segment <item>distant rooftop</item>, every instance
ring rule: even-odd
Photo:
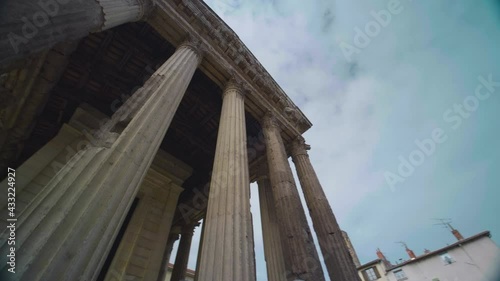
[[[415,259],[409,260],[399,264],[395,265],[394,265],[390,268],[387,269],[387,271],[404,266],[405,265],[412,263],[434,256],[441,254],[441,253],[453,248],[461,246],[461,245],[469,243],[486,236],[491,238],[491,236],[490,231],[484,231],[482,232],[465,239],[456,242],[452,244],[442,248],[432,251],[416,257]]]
[[[438,255],[448,250],[474,241],[480,238],[485,237],[491,237],[490,231],[484,231],[482,232],[462,240],[456,242],[452,244],[424,254],[416,257],[415,259],[405,261],[401,263],[388,268],[385,270],[387,271],[404,266],[405,265],[410,264],[434,256]],[[375,259],[356,268],[359,270],[378,263],[383,261],[380,259]]]
[[[356,268],[359,270],[360,270],[366,267],[382,262],[382,260],[380,259],[376,259],[374,260],[369,262],[361,265]]]

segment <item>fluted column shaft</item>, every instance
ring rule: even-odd
[[[211,181],[208,205],[205,221],[206,225],[203,241],[199,276],[198,281],[232,280],[251,281],[255,280],[255,266],[253,252],[253,238],[251,226],[251,218],[249,197],[250,189],[247,150],[244,99],[240,86],[233,82],[229,82],[225,87],[214,164]]]
[[[170,260],[171,253],[173,249],[174,243],[178,240],[180,235],[177,233],[171,233],[168,238],[164,253],[162,262],[162,266],[161,266],[157,281],[163,281],[165,280],[168,269],[168,265]]]
[[[198,281],[199,277],[199,273],[200,265],[201,255],[203,244],[204,235],[206,226],[205,219],[205,217],[203,220],[199,243],[197,257],[194,281]]]
[[[174,266],[173,268],[172,275],[170,281],[183,281],[186,275],[186,271],[188,266],[189,257],[194,229],[196,225],[192,224],[184,227],[184,228],[181,234],[181,239],[178,248]]]
[[[286,276],[285,262],[284,260],[279,227],[274,204],[274,199],[272,193],[272,188],[267,175],[267,166],[265,175],[261,176],[257,179],[259,194],[259,198],[263,237],[264,243],[264,249],[268,281],[286,281]]]
[[[0,18],[0,65],[9,61],[25,57],[33,53],[48,49],[59,42],[75,40],[86,36],[90,33],[105,30],[129,22],[140,20],[144,15],[149,0],[103,0],[87,1],[65,0],[44,0],[40,1],[22,0],[9,0],[2,4],[4,9]]]
[[[183,44],[177,50],[134,95],[140,94],[145,101],[140,108],[134,111],[132,119],[120,136],[110,132],[102,132],[101,141],[91,144],[73,157],[43,189],[36,198],[24,211],[18,219],[17,240],[17,254],[23,258],[18,260],[15,274],[8,276],[13,280],[95,280],[127,212],[171,122],[192,77],[201,60],[200,54],[192,44]],[[1,273],[7,273],[5,256],[1,256],[1,263],[3,267]],[[117,123],[117,119],[128,115],[121,110],[121,115],[112,117],[111,123]],[[5,251],[8,246],[5,242],[1,250]]]
[[[269,175],[275,202],[276,212],[279,224],[287,273],[287,280],[298,280],[316,281],[325,280],[318,255],[299,195],[292,173],[281,135],[279,125],[273,116],[266,115],[263,121],[263,126],[266,143],[267,158],[269,170]]]
[[[300,137],[292,143],[292,159],[295,164],[299,180],[303,189],[304,195],[319,242],[331,281],[351,281],[360,280],[356,267],[350,255],[341,230],[339,226],[317,176],[312,166],[306,150],[310,147],[305,144],[303,138]]]

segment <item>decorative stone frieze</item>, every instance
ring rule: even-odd
[[[256,103],[260,108],[276,112],[276,117],[282,124],[287,135],[296,136],[300,135],[312,125],[305,116],[284,92],[255,57],[232,30],[211,10],[201,1],[178,1],[174,6],[170,0],[159,0],[158,6],[175,19],[178,24],[189,33],[196,34],[206,42],[207,48],[206,57],[219,64],[221,70],[227,73],[234,72],[243,81],[247,81],[249,93],[249,99]],[[294,114],[285,114],[285,108],[293,108]],[[260,118],[263,116],[255,116]]]

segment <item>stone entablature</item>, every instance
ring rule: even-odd
[[[221,86],[232,75],[244,83],[248,98],[255,106],[247,105],[246,110],[260,120],[268,112],[272,112],[282,126],[285,139],[290,140],[302,134],[312,126],[310,122],[300,110],[286,94],[230,27],[224,22],[202,1],[159,0],[154,2],[156,6],[148,17],[147,21],[172,44],[177,45],[183,41],[187,35],[197,38],[202,42],[205,53],[204,61],[200,67],[205,73]],[[170,30],[174,26],[177,32]]]

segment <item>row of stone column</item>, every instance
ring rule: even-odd
[[[181,45],[168,61],[160,67],[130,101],[141,100],[118,111],[100,135],[101,141],[91,145],[79,153],[51,180],[37,199],[28,206],[19,219],[17,234],[17,248],[24,259],[20,260],[13,280],[94,280],[114,237],[165,134],[192,77],[201,60],[201,54],[195,45],[189,43]],[[222,110],[203,239],[201,250],[198,281],[227,280],[255,280],[255,269],[252,225],[249,200],[249,182],[246,137],[244,96],[241,85],[231,80],[224,89]],[[263,198],[267,200],[263,206],[270,228],[266,230],[266,258],[275,280],[324,280],[319,258],[292,173],[278,123],[272,115],[266,115],[262,122],[267,148],[268,179],[261,181]],[[0,25],[14,27],[0,42],[0,64],[50,47],[60,41],[78,39],[88,34],[140,19],[147,9],[142,0],[97,0],[93,3],[56,0],[43,2],[43,10],[26,0],[9,0],[5,6],[17,11],[25,10],[23,14],[11,14],[1,20]],[[324,257],[332,280],[357,280],[354,267],[350,264],[338,225],[305,151],[305,144],[299,140],[293,145],[292,155]],[[113,126],[124,118],[132,120],[119,136],[111,132]],[[9,246],[5,242],[0,250],[6,251]],[[0,260],[4,266],[6,262],[4,255]]]
[[[143,102],[130,105],[131,121],[119,136],[111,131],[112,126],[104,126],[110,129],[100,133],[100,141],[91,144],[75,155],[43,189],[40,193],[19,216],[17,224],[16,247],[18,256],[22,257],[17,261],[16,274],[8,275],[6,255],[0,256],[1,266],[0,274],[12,280],[95,280],[104,261],[120,226],[158,149],[196,69],[201,61],[201,55],[193,44],[188,43],[180,45],[177,50],[152,76],[136,94],[144,98]],[[5,241],[1,246],[0,250],[6,253],[10,247],[4,239],[8,232],[4,232],[1,241]],[[115,114],[109,123],[116,124],[124,114]]]
[[[280,126],[276,119],[271,115],[266,115],[263,122],[263,126],[266,145],[267,159],[269,171],[269,177],[273,194],[276,213],[280,230],[285,266],[287,270],[286,275],[287,280],[325,280],[312,235],[307,222],[306,217],[292,173],[281,134]]]
[[[287,157],[286,151],[280,132],[280,125],[272,115],[267,115],[262,122],[266,142],[267,154],[267,164],[259,171],[260,176],[258,180],[264,242],[268,279],[272,281],[295,280],[324,280],[324,275],[299,196]],[[311,163],[307,152],[310,148],[300,136],[292,142],[290,151],[311,217],[329,275],[331,281],[360,280],[356,268],[345,243],[339,226]]]
[[[240,85],[233,80],[226,85],[223,95],[223,103],[208,205],[205,221],[206,226],[202,240],[198,280],[255,280],[255,269],[249,195],[248,163],[246,147],[246,137],[244,113],[244,99]],[[325,280],[321,264],[292,173],[281,134],[280,124],[270,113],[261,121],[265,138],[268,171],[258,181],[260,195],[266,260],[269,280]],[[291,152],[319,241],[323,255],[331,280],[336,281],[359,280],[355,265],[350,257],[340,229],[326,197],[307,155],[308,147],[302,138],[298,138],[292,145]]]
[[[306,145],[303,138],[299,137],[292,143],[291,150],[292,159],[296,167],[297,173],[310,214],[323,256],[331,281],[360,280],[355,266],[354,261],[350,255],[341,230],[334,215],[324,191],[310,161],[307,151],[310,147]]]

